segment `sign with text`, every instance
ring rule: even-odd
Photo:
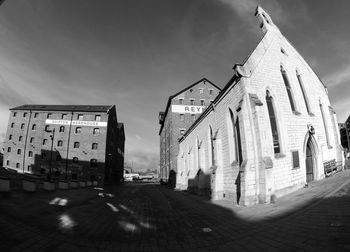
[[[46,124],[66,125],[70,125],[71,124],[74,126],[92,126],[105,127],[107,126],[107,122],[93,121],[86,121],[72,120],[74,121],[66,120],[60,120],[46,119]]]
[[[184,113],[196,114],[200,114],[204,111],[205,107],[206,106],[199,106],[181,105],[172,105],[172,112],[186,114]]]

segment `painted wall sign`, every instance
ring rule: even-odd
[[[205,107],[206,106],[198,106],[180,105],[172,105],[172,112],[186,114],[184,113],[196,114],[200,114],[204,111]]]
[[[73,126],[92,126],[105,127],[107,126],[107,122],[93,121],[83,121],[73,120],[72,123]],[[60,120],[46,119],[45,123],[47,124],[70,125],[71,121],[69,120]]]

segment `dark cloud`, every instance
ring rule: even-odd
[[[348,80],[349,46],[350,36],[348,32],[350,1],[340,0],[336,2],[313,0],[306,1],[248,0],[223,0],[219,1],[201,0],[117,0],[94,1],[90,0],[38,0],[34,1],[12,0],[4,3],[0,8],[0,73],[7,81],[0,81],[0,92],[1,118],[7,118],[8,108],[20,104],[29,103],[84,104],[117,104],[118,120],[125,122],[127,154],[129,160],[134,160],[135,166],[144,169],[158,167],[159,159],[158,112],[164,110],[169,96],[202,78],[206,77],[222,88],[232,76],[232,66],[243,61],[255,47],[262,34],[254,14],[255,7],[258,3],[267,10],[281,31],[312,66],[329,88],[330,99],[334,104],[340,118],[344,118],[347,113]],[[6,121],[0,128],[1,133],[6,130]]]

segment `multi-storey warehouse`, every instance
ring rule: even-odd
[[[344,127],[340,127],[341,137],[343,147],[348,151],[349,151],[350,147],[350,115],[346,120],[344,124],[342,126]]]
[[[174,186],[175,182],[177,166],[178,140],[212,101],[213,101],[220,91],[220,88],[208,80],[204,78],[187,87],[175,94],[169,97],[165,111],[159,113],[159,122],[161,126],[159,131],[160,139],[160,178],[164,181],[169,181],[170,184]]]
[[[125,137],[123,123],[118,123],[115,106],[69,105],[24,105],[10,109],[10,115],[5,142],[4,167],[13,169],[20,173],[28,173],[45,176],[52,178],[96,180],[101,184],[110,184],[118,182],[123,178],[124,148]]]
[[[337,164],[343,165],[342,149],[340,145],[336,115],[330,104],[326,87],[295,48],[282,34],[271,18],[262,8],[258,7],[255,14],[264,33],[260,42],[243,64],[235,64],[234,75],[217,97],[186,132],[180,140],[178,158],[177,187],[204,193],[209,192],[213,198],[228,198],[235,202],[246,205],[264,202],[302,187],[308,182],[321,179]]]
[[[349,123],[350,125],[349,119],[349,117],[346,122],[347,123],[338,123],[339,130],[340,134],[340,138],[341,144],[344,149],[344,150],[348,151],[349,150],[348,139],[349,138],[348,134],[348,130],[350,130]],[[348,128],[347,126],[348,123]]]

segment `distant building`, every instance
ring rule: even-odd
[[[117,122],[116,106],[68,105],[24,105],[11,109],[5,141],[4,167],[13,169],[20,173],[28,173],[59,178],[93,180],[98,180],[100,185],[118,183],[123,177],[124,149],[125,136],[123,124]]]
[[[177,166],[178,140],[199,116],[204,110],[213,101],[220,91],[220,88],[208,80],[204,78],[189,86],[168,98],[168,100],[165,111],[159,113],[159,120],[160,128],[159,132],[160,138],[160,173],[159,178],[165,181],[169,181],[174,187],[176,182],[175,182]]]
[[[261,40],[256,47],[243,63],[234,65],[234,75],[213,102],[187,130],[180,140],[178,155],[177,168],[177,188],[208,194],[215,199],[225,198],[243,205],[271,202],[270,200],[293,191],[314,180],[325,178],[325,168],[332,164],[343,165],[343,158],[336,115],[330,103],[326,87],[308,64],[289,41],[284,37],[269,15],[259,6],[255,14],[263,33]]]

